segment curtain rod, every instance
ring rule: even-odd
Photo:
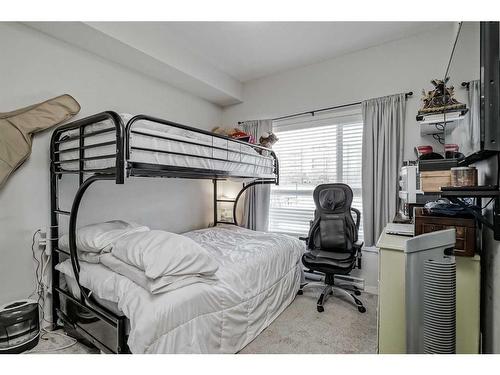
[[[308,114],[311,114],[313,117],[315,113],[330,110],[342,108],[361,104],[363,102],[356,102],[352,103],[341,105],[324,108],[319,109],[300,113],[273,118],[272,121],[275,121],[290,118]],[[405,93],[405,99],[407,99],[414,94],[411,90],[410,92]]]

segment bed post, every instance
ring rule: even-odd
[[[59,272],[55,268],[61,259],[60,252],[70,256],[77,282],[82,294],[82,299],[98,314],[101,319],[114,326],[118,325],[117,321],[124,318],[116,316],[106,309],[101,308],[90,302],[87,291],[79,284],[78,278],[79,266],[76,248],[76,222],[80,201],[86,189],[94,182],[98,180],[114,180],[118,184],[123,184],[125,175],[124,134],[124,125],[119,115],[112,111],[104,112],[58,127],[52,134],[50,146],[50,228],[51,273],[51,284],[52,304],[51,308],[53,329],[58,327],[59,313],[64,314],[61,310],[61,298],[60,293],[64,294],[60,287]],[[86,147],[84,140],[86,134],[84,130],[86,126],[105,120],[110,120],[115,127],[116,143],[116,159],[115,170],[110,173],[96,173],[92,171],[86,172],[94,174],[85,181],[84,160],[86,160],[84,151]],[[78,169],[74,171],[64,171],[60,166],[60,143],[69,141],[60,137],[66,131],[78,129],[78,148]],[[62,210],[59,206],[59,179],[66,174],[74,174],[78,175],[79,188],[74,199],[71,211]],[[60,233],[59,224],[59,215],[69,216],[69,225],[70,249],[69,253],[58,248],[58,241]],[[120,337],[120,346],[126,350],[126,345],[123,345],[124,337]],[[104,132],[100,130],[95,133]]]
[[[51,208],[50,219],[50,238],[51,270],[51,286],[52,306],[51,310],[52,318],[52,329],[57,329],[57,311],[60,307],[60,302],[59,295],[56,290],[59,286],[59,281],[58,272],[55,268],[59,262],[59,254],[55,249],[57,246],[59,234],[58,221],[58,216],[56,212],[58,205],[57,193],[58,189],[58,177],[54,170],[54,164],[50,163],[50,204]],[[59,155],[55,152],[58,147],[55,141],[58,137],[53,133],[50,147],[51,155],[57,162],[59,159]]]
[[[217,226],[218,218],[218,211],[217,200],[218,198],[217,179],[213,179],[213,216],[214,220],[213,225],[214,227]]]

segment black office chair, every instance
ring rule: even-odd
[[[313,193],[314,202],[316,207],[314,219],[311,223],[308,237],[300,239],[306,240],[307,250],[301,260],[310,273],[316,271],[325,274],[325,286],[317,302],[317,312],[323,312],[325,302],[334,291],[343,293],[353,300],[358,309],[363,314],[366,310],[361,301],[356,296],[362,293],[354,286],[347,287],[333,284],[335,275],[348,275],[356,266],[361,269],[361,249],[364,242],[358,241],[358,234],[361,216],[359,210],[351,207],[353,193],[349,185],[339,183],[323,184],[316,187]],[[302,289],[310,283],[305,283],[300,286],[299,294],[303,294]],[[356,214],[356,222],[354,222],[351,211]]]

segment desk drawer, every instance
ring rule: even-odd
[[[423,210],[420,208],[415,209],[415,235],[418,235],[441,230],[454,228],[456,231],[456,242],[454,252],[455,255],[460,256],[474,256],[476,249],[476,229],[474,219],[430,216],[422,214]]]

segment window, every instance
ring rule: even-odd
[[[280,165],[280,185],[271,187],[271,196],[269,230],[294,235],[307,235],[309,228],[309,222],[313,219],[315,206],[312,197],[313,190],[318,184],[339,182],[346,183],[352,188],[354,195],[352,206],[362,211],[361,182],[362,140],[363,127],[360,107],[332,111],[273,122],[273,128],[279,140],[273,147],[279,159]],[[362,238],[362,224],[358,235]]]

